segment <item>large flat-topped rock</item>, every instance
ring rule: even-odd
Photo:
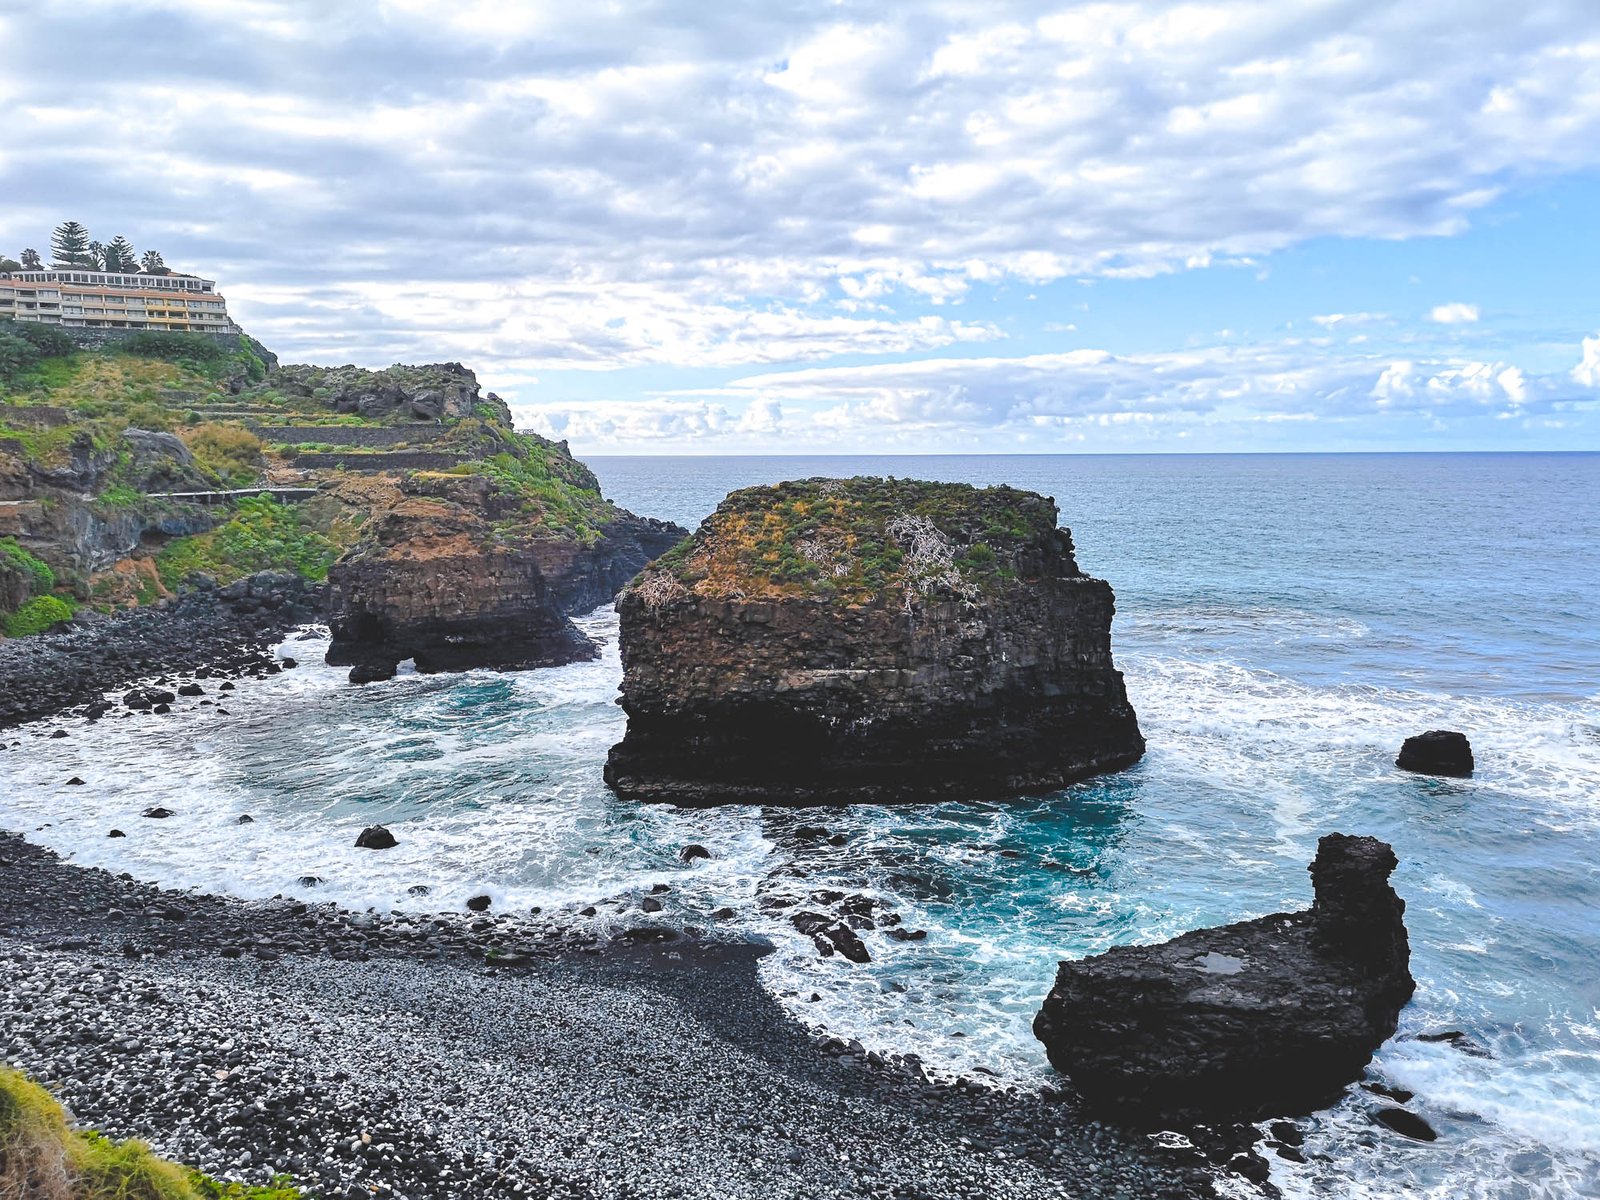
[[[1052,499],[1013,489],[888,479],[806,480],[731,493],[696,533],[632,582],[619,600],[628,734],[611,752],[605,778],[622,796],[695,805],[737,802],[789,804],[919,801],[1041,793],[1137,761],[1145,746],[1111,655],[1112,590],[1079,570]]]

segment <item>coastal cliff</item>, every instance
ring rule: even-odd
[[[788,804],[918,801],[1043,792],[1138,761],[1145,746],[1111,655],[1112,590],[1079,570],[1053,500],[1013,489],[886,479],[806,480],[733,492],[695,534],[632,582],[619,599],[627,734],[609,755],[605,780],[623,797],[697,805],[733,802]]]
[[[17,333],[38,342],[36,362],[0,377],[0,631],[16,638],[66,630],[74,673],[12,707],[30,714],[55,695],[79,696],[123,681],[101,677],[91,646],[96,628],[106,635],[105,667],[120,661],[112,614],[149,606],[170,614],[172,661],[186,661],[184,618],[206,609],[208,652],[223,654],[210,606],[184,602],[265,572],[288,572],[306,585],[293,606],[226,611],[226,637],[257,641],[280,633],[289,614],[325,616],[335,634],[329,661],[355,665],[354,679],[384,678],[409,657],[423,670],[547,665],[592,656],[596,650],[568,618],[605,602],[635,573],[688,531],[627,513],[603,498],[594,475],[560,443],[514,430],[509,408],[459,363],[384,368],[279,366],[245,337],[235,345],[184,334],[144,334],[103,348],[79,349],[53,327],[31,325]],[[3,656],[19,671],[61,659],[43,648],[15,647]],[[145,660],[159,661],[162,636],[150,622],[138,625]]]

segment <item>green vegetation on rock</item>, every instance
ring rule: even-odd
[[[157,1157],[146,1144],[135,1140],[118,1141],[94,1132],[72,1128],[61,1105],[44,1089],[13,1069],[0,1066],[0,1197],[33,1200],[299,1200],[300,1193],[285,1182],[263,1187],[221,1181]]]
[[[516,500],[516,512],[497,521],[496,530],[508,538],[524,535],[570,537],[589,545],[601,536],[601,528],[616,517],[616,509],[602,497],[598,481],[588,468],[545,438],[503,429],[498,432],[502,451],[452,469],[451,474],[474,474],[488,477],[499,494]]]
[[[205,533],[175,539],[164,546],[155,559],[163,585],[174,590],[192,574],[203,573],[224,584],[259,571],[276,569],[292,571],[310,580],[323,580],[341,550],[328,536],[310,525],[298,507],[261,496],[241,499],[232,517],[218,528]]]
[[[44,595],[55,587],[56,580],[54,571],[44,562],[18,544],[14,538],[0,538],[0,560],[23,575],[28,582],[29,590],[35,595]]]
[[[970,601],[1016,577],[1023,553],[1055,529],[1055,506],[1029,493],[1006,487],[977,488],[964,484],[860,477],[845,480],[814,478],[731,493],[695,535],[661,558],[639,584],[661,591],[675,587],[710,595],[814,595],[868,604],[888,592],[948,595]]]
[[[56,596],[46,595],[32,598],[6,618],[5,631],[8,637],[21,637],[43,632],[61,621],[70,620],[74,614],[73,608],[65,601]]]

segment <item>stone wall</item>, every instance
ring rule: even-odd
[[[470,455],[442,452],[402,452],[388,453],[332,452],[301,453],[294,456],[293,465],[299,468],[343,469],[357,471],[447,470],[462,463],[472,461]]]
[[[368,448],[382,448],[403,445],[427,444],[444,431],[439,424],[429,422],[398,426],[352,426],[342,425],[276,426],[252,424],[252,431],[267,443],[293,445],[306,443]]]

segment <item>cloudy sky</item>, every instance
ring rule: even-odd
[[[1593,0],[1111,0],[1086,4],[1013,0],[629,0],[547,3],[500,0],[151,0],[0,0],[0,252],[47,247],[49,228],[68,217],[220,281],[237,319],[289,362],[465,361],[536,430],[570,438],[578,452],[1138,451],[1600,448],[1600,4]]]

